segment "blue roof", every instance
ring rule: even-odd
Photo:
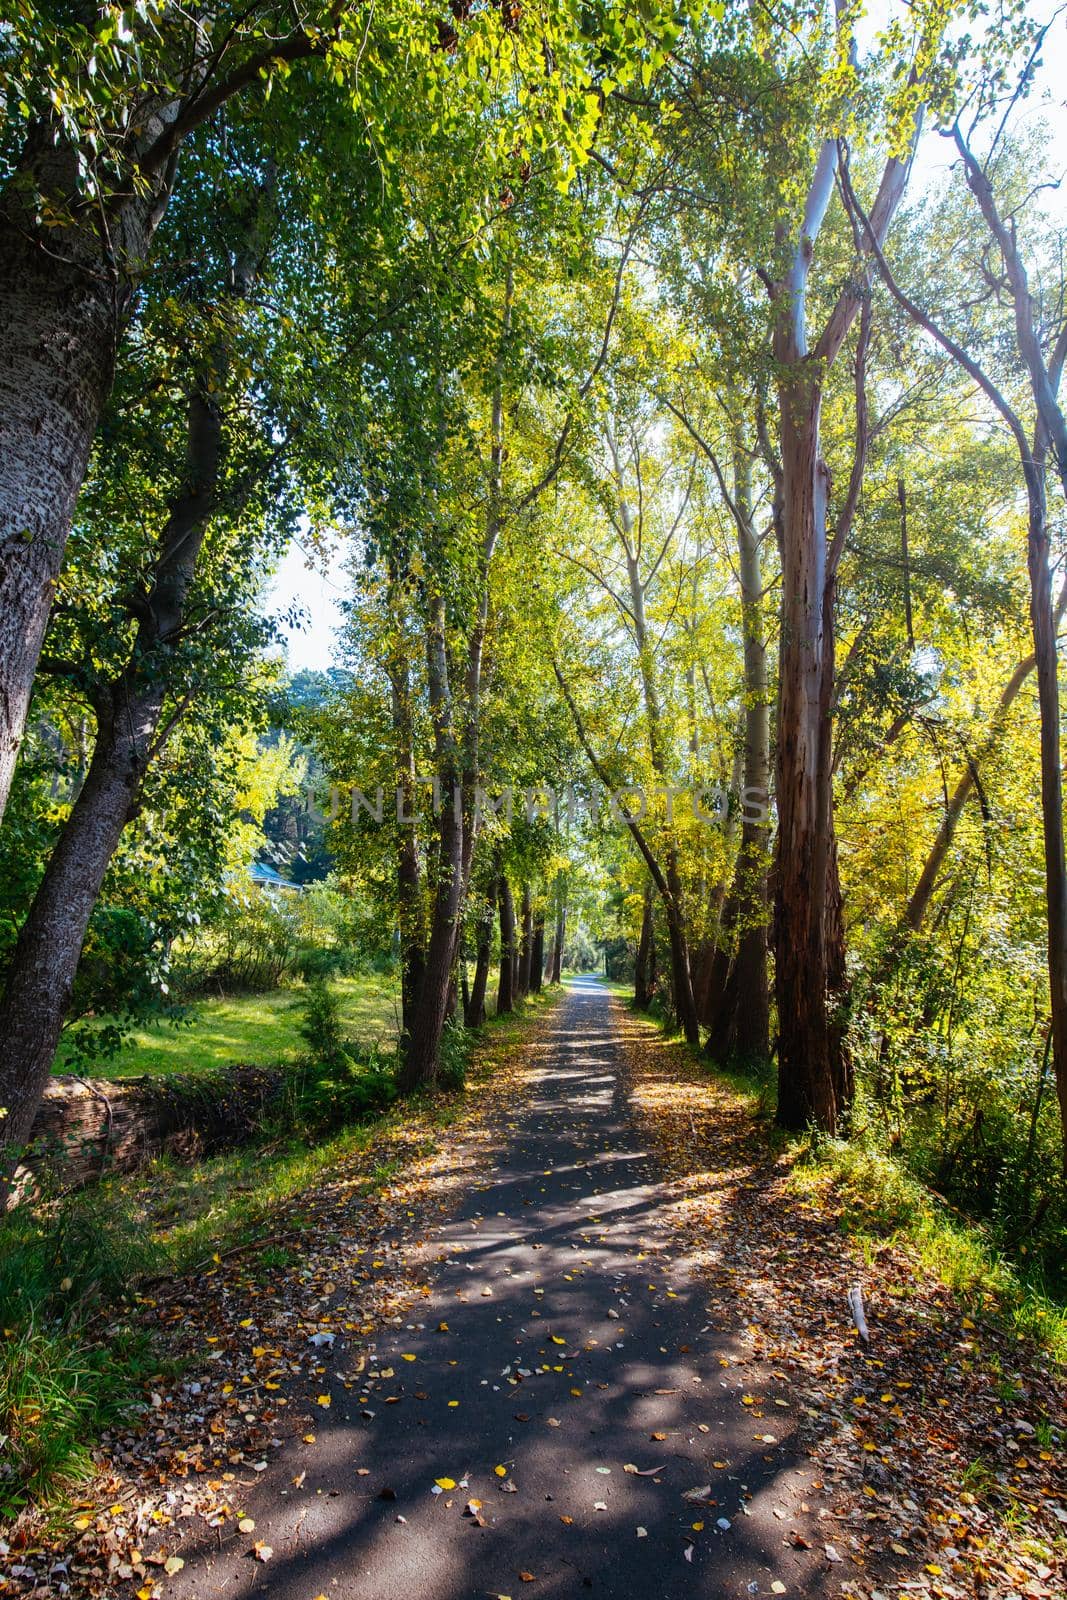
[[[272,867],[264,863],[254,862],[248,869],[249,875],[254,881],[271,886],[293,891],[300,891],[302,886],[285,879]]]

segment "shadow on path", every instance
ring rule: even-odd
[[[709,1323],[704,1297],[661,1218],[665,1189],[631,1122],[618,1075],[620,1045],[607,992],[594,980],[575,979],[530,1056],[529,1092],[515,1108],[510,1147],[439,1231],[430,1291],[407,1322],[386,1328],[357,1378],[360,1350],[337,1343],[331,1357],[330,1408],[315,1420],[316,1444],[287,1444],[244,1501],[273,1557],[266,1565],[250,1558],[251,1536],[184,1552],[187,1567],[166,1590],[176,1600],[270,1594],[274,1600],[471,1600],[483,1596],[563,1597],[591,1593],[607,1600],[734,1596],[825,1592],[826,1569],[802,1574],[787,1537],[792,1529],[810,1530],[811,1518],[798,1508],[810,1479],[793,1452],[794,1420],[788,1408],[756,1421],[741,1401],[747,1385],[789,1401],[772,1372],[735,1367],[737,1329]],[[471,1499],[482,1502],[478,1519],[464,1511]],[[434,1494],[436,1478],[457,1484]]]

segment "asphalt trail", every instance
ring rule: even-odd
[[[275,1552],[266,1565],[250,1557],[248,1537],[187,1554],[186,1569],[166,1593],[201,1600],[268,1594],[275,1600],[477,1600],[484,1596],[661,1600],[831,1591],[829,1568],[807,1556],[805,1577],[788,1539],[792,1529],[816,1539],[803,1497],[812,1475],[795,1453],[789,1389],[769,1371],[744,1364],[739,1329],[716,1326],[685,1260],[673,1254],[664,1190],[629,1118],[618,1073],[620,1044],[607,991],[593,979],[572,981],[533,1059],[536,1074],[504,1156],[433,1241],[448,1257],[431,1271],[431,1292],[404,1326],[384,1329],[356,1388],[336,1382],[313,1449],[287,1444],[247,1498],[257,1538]],[[351,1377],[357,1353],[337,1345],[330,1370]],[[741,1401],[749,1388],[768,1398],[759,1422]],[[436,1479],[453,1480],[457,1488],[434,1493]],[[705,1487],[702,1504],[683,1495]]]

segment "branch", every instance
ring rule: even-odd
[[[553,670],[573,719],[578,737],[596,775],[607,790],[612,792],[612,785],[606,769],[592,748],[580,713],[557,661],[553,657]],[[627,826],[644,859],[657,890],[666,904],[673,905],[673,900],[665,878],[637,821],[626,815]]]
[[[584,401],[607,360],[613,328],[621,300],[622,286],[625,270],[637,238],[638,228],[643,218],[645,208],[643,204],[622,248],[615,276],[612,294],[599,351],[589,372],[579,388],[577,398],[579,403]],[[562,466],[565,448],[574,422],[577,407],[572,407],[557,438],[551,461],[541,478],[520,498],[510,515],[517,515],[534,503],[557,476]]]
[[[842,190],[848,206],[852,209],[866,231],[872,254],[885,284],[891,295],[907,314],[934,339],[963,369],[983,391],[1006,422],[1015,438],[1021,456],[1026,463],[1031,460],[1031,452],[1025,431],[1019,418],[998,388],[973,358],[899,287],[887,262],[884,253],[856,196],[846,166],[841,173]]]
[[[870,438],[866,389],[866,363],[872,328],[872,308],[869,292],[862,301],[860,330],[855,359],[855,439],[853,459],[846,499],[839,516],[827,558],[826,581],[830,585],[834,581],[847,538],[852,526],[862,487]]]
[[[869,243],[869,254],[881,250],[894,215],[904,194],[922,124],[922,109],[916,115],[911,145],[906,160],[891,156],[886,164],[870,214],[864,221]],[[828,366],[834,361],[859,308],[861,295],[853,282],[843,290],[825,325],[814,354]],[[839,182],[852,184],[847,174],[847,155],[842,146],[842,158],[838,171]]]

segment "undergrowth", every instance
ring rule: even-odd
[[[160,1351],[137,1322],[135,1292],[146,1285],[204,1268],[219,1254],[259,1244],[257,1263],[268,1272],[286,1264],[299,1247],[300,1217],[288,1209],[279,1235],[279,1214],[285,1202],[312,1189],[344,1160],[359,1154],[404,1119],[407,1107],[398,1103],[394,1058],[346,1038],[343,1015],[324,986],[308,984],[301,1029],[307,1052],[255,1143],[188,1165],[163,1156],[135,1174],[114,1174],[75,1194],[43,1193],[16,1206],[0,1224],[0,1518],[10,1518],[25,1504],[60,1503],[65,1492],[92,1471],[92,1441],[143,1402],[145,1382],[159,1373]],[[433,1127],[447,1128],[460,1114],[456,1091],[463,1087],[475,1045],[486,1044],[484,1071],[497,1049],[506,1050],[522,1028],[522,1011],[490,1021],[474,1033],[454,1026],[446,1030],[437,1096],[419,1096],[417,1106]],[[364,1193],[384,1186],[395,1177],[400,1163],[388,1160],[365,1174]],[[523,1010],[534,1013],[552,1000],[533,996]]]
[[[636,1010],[629,987],[611,983],[611,990],[627,1001],[638,1016],[663,1028],[688,1051],[699,1067],[740,1097],[759,1128],[759,1136],[790,1163],[788,1188],[800,1198],[837,1210],[840,1228],[869,1253],[889,1242],[907,1251],[924,1271],[955,1294],[963,1310],[993,1318],[1019,1338],[1037,1342],[1058,1365],[1067,1366],[1067,1307],[1038,1264],[1010,1260],[983,1224],[954,1210],[893,1155],[879,1146],[869,1126],[849,1140],[830,1139],[814,1131],[792,1136],[774,1125],[775,1086],[771,1063],[723,1067],[687,1046],[669,1020]]]

